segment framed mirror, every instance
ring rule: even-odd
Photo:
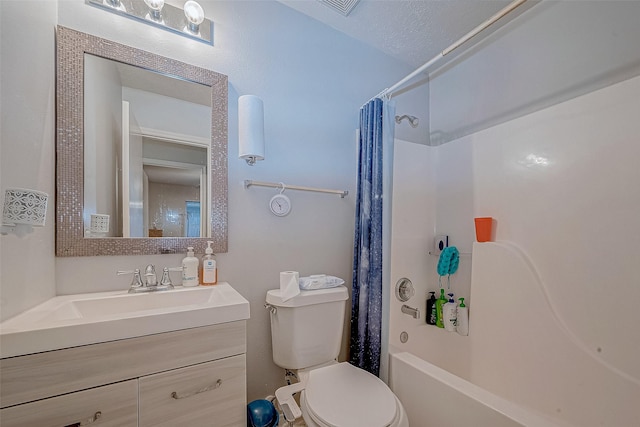
[[[204,252],[207,240],[212,240],[215,253],[227,252],[227,76],[60,26],[57,30],[56,247],[56,256],[86,256],[172,253],[185,251],[188,245]]]

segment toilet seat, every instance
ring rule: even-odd
[[[344,362],[310,371],[301,403],[304,411],[319,425],[329,427],[383,427],[392,426],[397,423],[399,404],[395,396],[383,381],[368,372]]]

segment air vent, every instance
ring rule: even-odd
[[[356,7],[360,0],[318,0],[320,2],[345,16],[348,16],[352,10]]]

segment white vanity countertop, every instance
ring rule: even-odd
[[[213,286],[186,288],[178,286],[175,290],[134,294],[121,291],[57,296],[0,324],[0,357],[3,358],[147,335],[249,319],[249,302],[225,281]]]

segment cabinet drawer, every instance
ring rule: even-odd
[[[245,333],[245,321],[227,323],[90,345],[4,359],[0,360],[0,407],[5,407],[126,380],[231,356],[246,352]]]
[[[0,410],[0,418],[2,427],[55,427],[70,426],[131,427],[137,427],[138,385],[136,379],[124,382],[100,387],[34,402],[11,407]]]
[[[234,427],[246,425],[246,377],[245,354],[139,378],[139,427],[178,426],[198,427],[199,426]]]

